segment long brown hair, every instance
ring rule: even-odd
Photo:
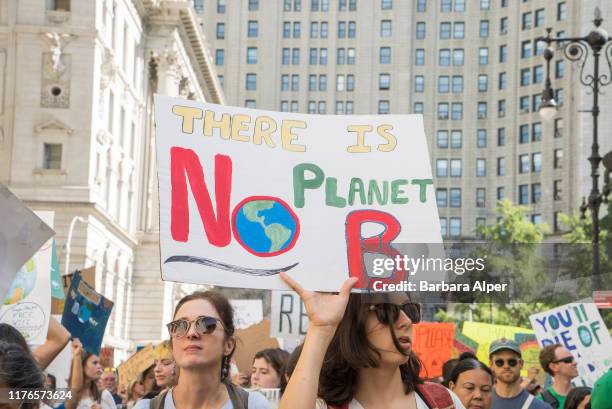
[[[223,324],[223,328],[226,336],[226,340],[234,337],[235,330],[233,317],[234,315],[233,309],[227,298],[219,292],[214,290],[209,290],[207,291],[197,291],[182,298],[178,303],[174,311],[173,319],[175,318],[181,306],[190,301],[197,300],[204,300],[210,302],[217,312]],[[229,355],[223,356],[221,364],[221,374],[220,378],[222,383],[223,382],[230,377],[230,362],[236,347],[236,343],[234,338],[234,346]],[[172,338],[169,343],[172,347]]]
[[[358,368],[375,368],[379,367],[381,355],[368,341],[365,326],[367,313],[360,294],[351,294],[344,316],[338,327],[326,353],[320,377],[318,395],[330,405],[341,405],[351,401],[356,393],[358,381]],[[406,394],[415,390],[415,385],[424,381],[418,376],[422,365],[412,350],[407,355],[409,360],[399,367]],[[394,332],[392,327],[388,326],[391,335],[395,346],[399,352],[404,353]]]
[[[83,388],[89,380],[90,383],[89,388],[89,392],[91,397],[94,401],[99,402],[101,398],[101,392],[98,388],[96,380],[91,379],[87,379],[87,376],[85,374],[85,368],[87,360],[92,356],[96,356],[89,352],[84,352],[81,359],[81,365],[83,373],[82,375],[84,384],[80,387],[82,388],[76,392],[77,397],[76,402],[79,402],[82,396]],[[73,375],[71,366],[70,374],[68,380],[68,385],[71,385],[72,377]]]

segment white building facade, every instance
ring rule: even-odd
[[[0,0],[0,183],[5,184],[34,210],[55,210],[55,231],[63,272],[66,253],[70,252],[69,270],[96,266],[95,288],[115,303],[102,346],[115,347],[115,362],[125,359],[135,346],[164,338],[164,323],[170,317],[175,298],[191,288],[160,281],[157,182],[154,150],[153,93],[224,104],[224,99],[192,2],[185,0],[110,0],[88,1],[64,0]],[[76,216],[70,249],[64,248],[71,223]]]

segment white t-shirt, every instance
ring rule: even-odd
[[[453,392],[449,390],[452,399],[456,409],[466,409],[462,403],[458,397]],[[415,393],[417,409],[430,409],[425,402],[419,395]],[[349,409],[365,409],[354,397],[349,404]],[[316,402],[316,409],[327,409],[328,407],[324,401],[319,398]]]
[[[248,405],[249,409],[271,409],[270,405],[264,396],[260,393],[254,391],[250,391],[248,395]],[[172,394],[172,388],[167,394],[164,401],[164,409],[176,409],[173,399]],[[150,409],[150,399],[140,399],[132,409]],[[231,400],[228,400],[222,408],[223,409],[234,409]]]
[[[102,390],[101,395],[101,399],[100,403],[101,409],[117,409],[116,405],[112,395],[108,390]],[[94,402],[91,397],[86,397],[88,398],[81,399],[78,404],[76,409],[90,409]]]

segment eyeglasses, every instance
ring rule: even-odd
[[[417,303],[410,302],[400,305],[389,303],[374,304],[369,306],[368,309],[376,312],[378,321],[383,324],[390,325],[394,323],[398,320],[401,310],[406,314],[413,324],[419,323],[421,318],[421,306]]]
[[[512,358],[507,360],[502,359],[498,359],[494,361],[495,365],[500,368],[504,366],[505,362],[506,363],[511,367],[516,367],[519,361],[516,359]]]
[[[179,337],[183,337],[189,332],[192,323],[195,323],[195,330],[200,335],[209,334],[214,332],[218,324],[222,324],[221,320],[215,317],[201,316],[194,320],[180,319],[171,322],[166,325],[171,336]]]
[[[570,364],[574,362],[574,358],[573,356],[569,356],[567,357],[552,361],[552,363],[558,363],[562,362],[568,364]]]

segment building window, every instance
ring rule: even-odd
[[[487,117],[487,103],[482,101],[481,101],[477,103],[477,118],[480,119],[486,119]]]
[[[391,37],[392,35],[392,25],[391,20],[383,20],[381,21],[380,30],[380,36],[383,37]]]
[[[347,0],[339,0],[338,5],[338,10],[341,11],[346,11],[347,9]]]
[[[543,27],[545,22],[545,10],[543,9],[539,9],[535,11],[535,27]]]
[[[462,22],[455,22],[453,26],[453,38],[456,39],[464,39],[465,33],[465,24]]]
[[[562,3],[558,3],[557,8],[557,20],[559,21],[566,20],[567,18],[567,6],[565,2],[560,2]]]
[[[441,120],[445,120],[449,119],[449,104],[447,103],[438,103],[438,119]]]
[[[519,126],[519,143],[523,144],[529,142],[529,125],[524,124]]]
[[[216,28],[216,38],[219,39],[224,39],[225,37],[225,24],[223,23],[217,23]]]
[[[310,48],[309,63],[311,65],[316,65],[318,61],[318,49],[316,48]]]
[[[437,159],[436,164],[436,176],[439,177],[448,177],[448,160],[446,159]]]
[[[505,128],[498,128],[497,135],[497,145],[500,146],[505,146],[506,135]]]
[[[541,184],[539,183],[533,183],[531,187],[532,187],[531,198],[532,203],[535,204],[539,203],[541,198]]]
[[[465,0],[455,0],[455,11],[458,12],[464,12],[465,10]]]
[[[417,0],[417,12],[425,12],[426,10],[426,0]]]
[[[557,138],[562,137],[563,135],[563,126],[564,128],[563,122],[563,118],[558,118],[554,120],[554,137]]]
[[[499,72],[498,84],[498,88],[499,90],[503,90],[507,89],[507,76],[506,72],[501,72],[500,74]]]
[[[335,113],[336,115],[340,115],[344,114],[344,102],[342,101],[336,101],[336,106]]]
[[[441,93],[448,93],[450,89],[450,81],[449,76],[439,76],[438,79],[438,92]]]
[[[504,99],[500,100],[498,100],[498,117],[505,117],[506,113],[506,100]]]
[[[389,47],[380,47],[379,56],[379,60],[380,64],[390,64],[391,62],[391,48]]]
[[[486,175],[486,159],[482,158],[478,158],[476,161],[476,176],[479,177],[485,177]]]
[[[280,111],[283,112],[288,112],[289,110],[289,103],[290,102],[282,100],[284,101],[281,101]]]
[[[311,11],[316,12],[314,11],[319,11],[319,0],[311,0]]]
[[[300,49],[298,48],[293,48],[292,51],[292,64],[295,65],[299,65],[300,63]]]
[[[315,75],[309,75],[309,83],[308,90],[311,91],[316,91],[317,89],[317,76]]]
[[[248,10],[251,11],[257,11],[259,8],[259,0],[249,0],[248,6]]]
[[[508,17],[502,17],[500,20],[500,34],[503,35],[508,33]]]
[[[345,38],[346,36],[346,22],[339,22],[338,25],[338,38]]]
[[[478,91],[481,92],[486,92],[488,88],[488,77],[486,74],[482,74],[478,76]]]
[[[482,65],[486,65],[488,64],[489,52],[488,48],[484,47],[483,47],[479,49],[479,64]]]
[[[194,3],[194,8],[196,12],[196,13],[201,14],[204,12],[204,0],[194,0],[193,5]]]
[[[348,38],[355,38],[356,36],[356,22],[352,21],[351,20],[348,24]]]
[[[293,38],[300,38],[301,34],[301,23],[299,22],[294,22],[293,25]]]
[[[437,189],[436,192],[436,198],[437,206],[440,208],[449,206],[448,205],[448,193],[447,189]]]
[[[425,65],[425,50],[423,49],[417,49],[415,53],[415,65],[417,66],[421,66]]]
[[[560,220],[559,216],[560,212],[559,211],[555,211],[553,214],[553,228],[554,232],[557,232],[561,231],[560,224]]]
[[[541,214],[533,214],[531,217],[531,222],[534,224],[541,224],[542,222]]]
[[[327,77],[324,73],[323,75],[319,75],[319,91],[326,91],[327,89]]]
[[[254,21],[252,20],[248,22],[248,37],[250,38],[254,38],[258,37],[258,21]]]
[[[283,25],[283,38],[290,38],[291,34],[291,23],[289,22],[284,22]]]
[[[530,84],[530,68],[523,68],[525,69],[521,69],[520,74],[521,74],[520,85],[522,86],[526,86]]]
[[[390,110],[390,105],[388,100],[380,100],[378,103],[378,114],[389,114]]]
[[[530,110],[528,109],[530,108],[529,103],[530,103],[529,96],[522,96],[521,98],[520,96],[519,104],[520,112],[521,114],[528,113],[529,113]]]
[[[424,76],[422,76],[418,75],[420,76],[415,76],[415,92],[420,93],[424,92]]]
[[[485,188],[477,188],[476,191],[476,207],[479,208],[484,208],[486,205],[486,192]]]
[[[475,222],[475,226],[477,230],[485,226],[486,224],[486,218],[484,217],[477,217]]]
[[[481,38],[487,38],[489,35],[489,21],[487,20],[481,20],[480,23],[479,30],[479,34]]]
[[[416,27],[416,39],[425,39],[426,33],[426,27],[425,22],[417,22]]]
[[[224,63],[224,50],[222,49],[216,49],[215,54],[215,65],[223,65]]]
[[[458,208],[461,207],[461,189],[459,188],[451,188],[450,191],[450,207]]]
[[[507,45],[501,45],[499,48],[499,61],[500,63],[504,63],[508,61],[507,60],[508,56]]]
[[[543,55],[546,44],[544,41],[540,41],[534,40],[534,44],[535,50],[534,55],[538,56]]]
[[[563,106],[564,102],[564,90],[560,88],[558,88],[555,92],[555,99],[559,107]]]
[[[256,90],[256,74],[250,73],[248,74],[246,74],[246,90]]]
[[[452,0],[441,0],[440,5],[440,11],[443,12],[451,12],[452,10]]]
[[[248,47],[247,50],[247,64],[256,64],[257,62],[257,48],[255,47]]]
[[[462,131],[460,130],[455,130],[451,131],[451,148],[454,149],[460,149],[462,146]]]
[[[519,155],[519,173],[527,173],[530,171],[530,167],[529,154],[521,154],[523,155]]]
[[[461,177],[462,173],[462,168],[461,163],[462,165],[461,159],[451,159],[450,162],[450,168],[451,168],[450,172],[450,176],[453,177]]]
[[[541,83],[543,80],[543,67],[542,65],[538,65],[533,67],[533,82],[534,84]]]
[[[527,12],[522,14],[522,30],[532,29],[532,14],[531,12]]]
[[[221,88],[224,88],[224,76],[222,75],[218,75],[218,78]]]
[[[318,38],[319,28],[318,22],[311,22],[310,29],[310,38]]]
[[[554,165],[553,163],[554,169],[558,169],[562,168],[563,160],[563,150],[561,149],[555,149],[554,152]]]
[[[346,101],[346,108],[345,113],[348,115],[350,115],[354,114],[353,105],[353,101]]]
[[[348,92],[354,91],[355,87],[355,79],[354,74],[348,74],[347,77],[347,88],[346,86]]]
[[[541,106],[541,94],[536,94],[532,96],[533,111],[536,112],[538,112]]]
[[[448,237],[448,230],[447,219],[445,218],[440,218],[441,236],[445,238]]]
[[[505,197],[505,188],[503,187],[498,187],[496,192],[496,196],[498,201],[503,200]]]
[[[452,79],[452,92],[455,93],[462,93],[463,91],[463,84],[464,84],[463,80],[463,76],[453,76]]]
[[[497,172],[496,170],[497,176],[504,176],[505,174],[505,158],[503,157],[498,157],[497,160]]]
[[[480,10],[489,10],[490,8],[490,0],[480,0]]]
[[[532,44],[531,40],[526,40],[521,43],[521,58],[525,59],[531,57],[531,54]]]
[[[345,48],[338,48],[337,51],[337,65],[344,65],[346,61],[346,52]]]
[[[541,124],[542,123],[538,122],[532,124],[532,142],[541,141],[542,135],[542,129]]]
[[[477,132],[477,147],[480,148],[486,148],[487,144],[487,130],[485,129],[478,129]]]
[[[324,101],[319,101],[318,104],[318,113],[321,114],[325,114],[326,112],[326,102]]]
[[[462,49],[453,49],[453,65],[456,66],[463,66],[464,64],[464,50]]]
[[[463,116],[463,104],[461,103],[452,103],[451,108],[451,119],[454,120],[461,120]]]
[[[224,14],[226,11],[226,1],[224,0],[217,0],[217,13],[222,14]]]
[[[281,77],[281,91],[288,91],[289,89],[289,75],[285,74],[284,73]]]
[[[290,49],[288,48],[283,48],[282,53],[282,65],[288,65],[290,62]]]
[[[518,200],[519,204],[524,205],[529,203],[529,185],[525,184],[521,185],[519,185],[519,193],[518,191],[519,196]]]
[[[424,110],[424,106],[422,102],[416,102],[414,103],[413,112],[416,114],[423,114]]]
[[[452,237],[456,238],[461,236],[461,219],[459,218],[450,218],[450,237]]]
[[[562,78],[563,78],[564,74],[564,65],[562,60],[560,60],[555,62],[555,76],[557,79]]]
[[[245,107],[251,109],[255,109],[256,107],[256,101],[254,100],[245,100]]]
[[[390,88],[390,74],[380,74],[379,77],[379,90],[389,90]]]
[[[349,3],[349,11],[356,11],[357,7],[357,0],[350,0]]]
[[[328,23],[326,22],[321,22],[320,27],[320,38],[328,38]]]
[[[327,48],[321,48],[319,52],[319,64],[322,65],[327,65],[328,57]]]
[[[309,101],[308,104],[308,111],[306,111],[310,114],[316,114],[316,102],[314,101]]]
[[[439,62],[438,62],[440,66],[450,66],[451,57],[450,50],[451,49],[440,49],[439,54]]]
[[[439,38],[442,39],[450,39],[451,37],[451,23],[449,22],[442,22],[441,24],[440,22],[440,27]]]
[[[555,201],[558,201],[562,199],[562,180],[554,180],[553,185],[553,197]]]
[[[294,91],[299,91],[299,75],[292,75],[291,78],[291,90]]]
[[[437,133],[437,144],[438,148],[440,148],[444,149],[449,147],[449,138],[448,131],[444,130],[438,130]]]
[[[535,153],[533,154],[532,155],[532,172],[537,173],[541,172],[542,160],[542,154],[540,153]]]
[[[348,48],[347,51],[347,64],[350,65],[354,65],[355,63],[355,49],[353,48]]]
[[[62,153],[62,144],[45,143],[44,146],[43,169],[52,169],[57,170],[61,169]]]
[[[70,10],[70,0],[47,0],[47,10],[56,11],[64,11],[69,12]],[[203,10],[203,6],[202,4],[202,8]]]

